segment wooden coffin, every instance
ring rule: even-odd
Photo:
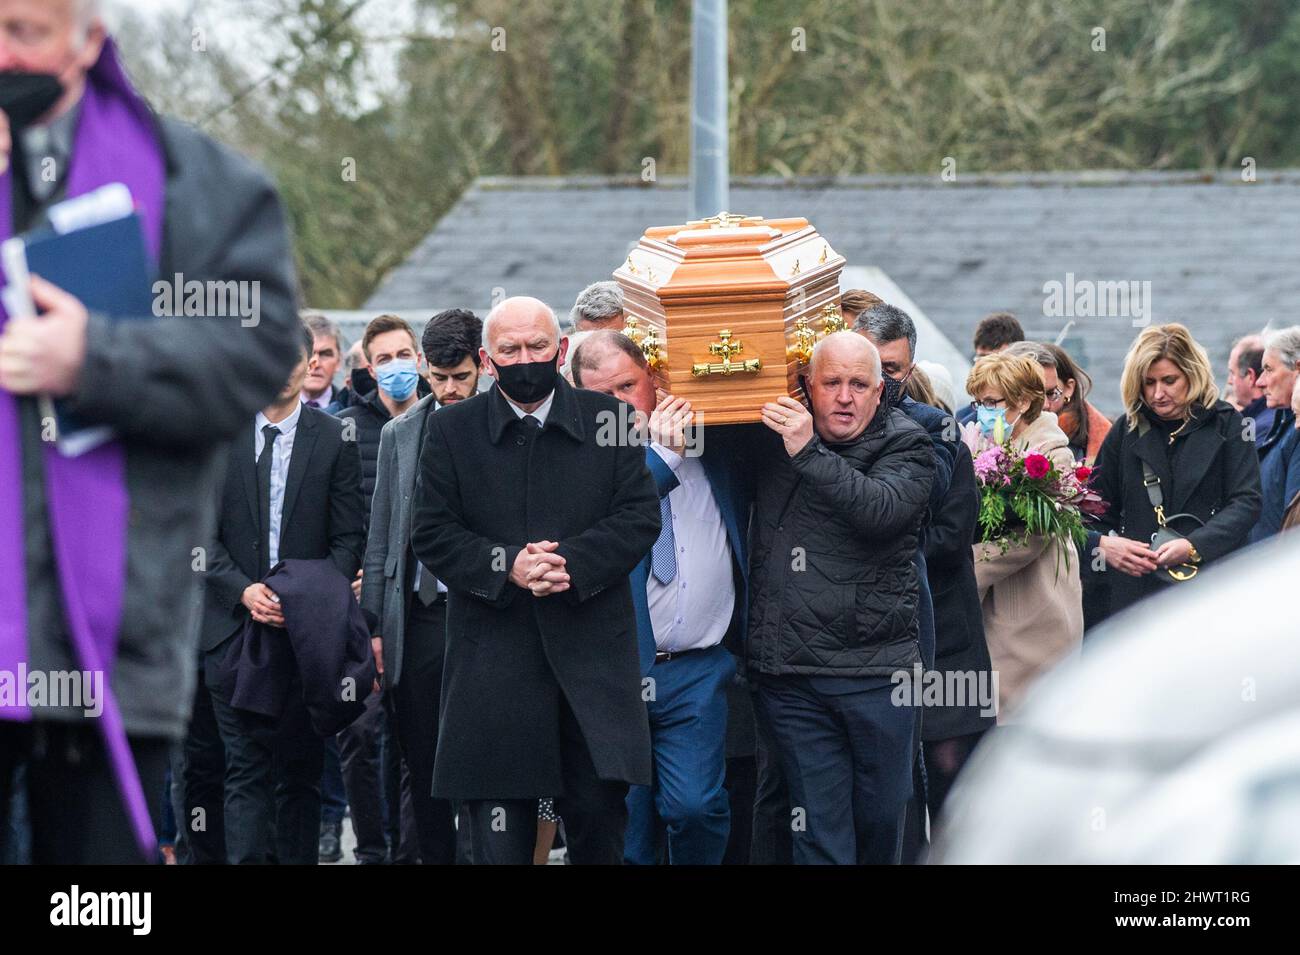
[[[839,277],[845,262],[805,218],[769,219],[725,213],[683,225],[650,227],[614,275],[625,296],[626,333],[640,344],[665,391],[690,400],[705,424],[758,423],[762,405],[783,395],[800,396],[799,380],[814,342],[827,332],[841,329]]]

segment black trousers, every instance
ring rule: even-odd
[[[794,675],[765,678],[756,686],[756,716],[771,739],[775,739],[796,823],[792,835],[794,864],[895,864],[900,861],[906,806],[913,789],[915,715],[908,709],[893,705],[890,683],[878,677],[836,682]]]
[[[224,821],[227,858],[231,864],[259,864],[268,863],[317,865],[321,809],[320,781],[324,762],[324,740],[315,734],[302,696],[302,686],[295,675],[279,720],[235,709],[218,694],[209,691],[226,754]],[[224,654],[225,643],[209,653],[210,663],[212,654]]]
[[[778,744],[765,722],[756,719],[756,753],[755,760],[756,778],[753,808],[749,865],[793,865],[793,842],[790,798],[780,759]]]
[[[722,861],[724,865],[749,865],[752,850],[754,809],[756,801],[757,764],[755,755],[726,758],[726,773],[724,786],[729,798],[731,825],[727,847]]]
[[[562,818],[570,863],[576,864],[622,865],[624,856],[624,840],[627,823],[626,798],[629,786],[624,782],[599,779],[577,721],[567,704],[561,702],[561,753],[564,794],[555,796],[555,811]],[[536,843],[538,798],[521,800],[466,800],[475,864],[531,864]]]
[[[13,776],[21,764],[25,769],[32,863],[40,865],[125,864],[156,863],[157,857],[142,859],[97,726],[86,723],[59,723],[44,721],[23,724],[0,720],[0,833],[8,828]],[[130,737],[129,742],[155,831],[160,829],[163,792],[171,741],[160,737]]]
[[[987,730],[976,733],[942,740],[924,742],[924,746],[930,785],[928,791],[929,809],[932,825],[939,817],[942,806],[956,779]]]
[[[387,859],[388,850],[383,821],[383,802],[380,741],[383,730],[383,712],[380,693],[367,696],[361,717],[336,735],[342,777],[356,841],[355,856],[359,863],[380,864]]]
[[[399,747],[409,773],[409,793],[418,835],[421,861],[425,864],[451,865],[456,861],[455,811],[451,801],[432,797],[432,780],[439,726],[439,716],[446,633],[446,605],[444,601],[427,607],[419,599],[412,599],[408,608],[401,679],[389,694]],[[398,812],[398,806],[390,805],[390,812]]]
[[[224,824],[225,751],[202,665],[200,669],[190,724],[184,744],[179,769],[182,808],[177,820],[178,830],[184,833],[184,841],[178,840],[178,861],[184,864],[224,864],[226,860]]]

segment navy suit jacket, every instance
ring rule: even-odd
[[[748,572],[747,539],[752,491],[746,481],[742,455],[728,452],[728,445],[740,434],[723,435],[716,428],[705,431],[704,452],[700,458],[725,526],[732,553],[733,577],[735,581],[735,609],[724,643],[735,654],[743,648],[747,621],[747,584]],[[649,672],[654,663],[656,645],[647,597],[647,585],[652,557],[648,552],[630,575],[637,630],[639,658],[643,675]],[[661,498],[670,493],[673,471],[656,452],[647,446],[645,450],[647,464]]]
[[[370,630],[351,591],[350,581],[330,559],[301,560],[287,558],[270,571],[264,582],[281,598],[287,627],[275,628],[247,619],[213,672],[211,689],[235,708],[278,719],[284,710],[295,671],[301,683],[301,691],[313,727],[318,736],[328,739],[354,722],[362,713],[377,674],[370,647]]]

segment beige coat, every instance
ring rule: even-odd
[[[1072,546],[1048,545],[1046,538],[1033,537],[1025,546],[1013,547],[1001,555],[999,545],[975,544],[975,569],[991,661],[999,682],[999,722],[1003,722],[1035,676],[1079,647],[1083,632],[1082,593],[1077,552]],[[1054,413],[1044,412],[1014,441],[1017,445],[1037,451],[1048,457],[1058,469],[1075,467],[1066,436],[1058,427]]]

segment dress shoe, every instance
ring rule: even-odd
[[[319,862],[324,863],[334,863],[340,861],[342,857],[341,840],[342,822],[322,822],[318,850]]]

